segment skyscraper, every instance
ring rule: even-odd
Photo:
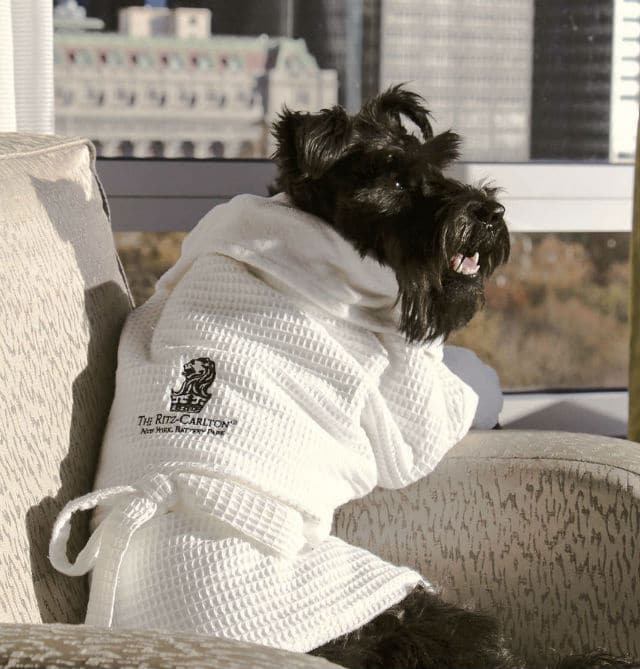
[[[490,2],[471,2],[458,0],[383,0],[381,23],[381,87],[404,81],[425,97],[434,114],[436,130],[441,131],[452,127],[464,137],[463,156],[465,160],[486,161],[519,161],[529,159],[529,144],[531,81],[531,59],[533,36],[533,0],[494,0]]]
[[[554,0],[535,0],[531,134],[531,159],[591,160],[607,160],[609,155],[609,141],[612,69],[613,0],[591,0],[587,2],[558,2]]]
[[[640,86],[640,3],[630,3],[623,0],[615,0],[614,6],[610,125],[609,158],[610,162],[632,162],[635,156],[635,139],[637,126]]]
[[[380,16],[381,0],[351,0],[347,3],[342,0],[308,0],[304,3],[296,3],[294,23],[295,36],[304,38],[310,50],[316,57],[321,68],[338,70],[339,84],[339,101],[355,110],[362,102],[379,91],[380,42],[381,36]]]

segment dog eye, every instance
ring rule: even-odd
[[[399,178],[396,178],[395,181],[395,187],[400,190],[404,190],[404,186],[402,182],[401,182]]]

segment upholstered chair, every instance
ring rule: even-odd
[[[203,636],[129,630],[117,631],[81,626],[87,601],[87,580],[58,574],[47,561],[47,548],[53,520],[65,502],[90,490],[102,434],[112,398],[118,335],[133,302],[114,247],[106,199],[96,174],[94,148],[84,139],[0,133],[0,522],[0,666],[63,667],[83,666],[257,668],[334,666],[317,658]],[[599,645],[640,657],[640,444],[580,434],[503,431],[472,433],[456,446],[429,477],[402,491],[378,491],[337,511],[335,533],[390,560],[413,566],[442,587],[445,598],[495,611],[520,652],[533,658],[557,651],[566,653]],[[73,526],[72,554],[87,540],[87,518]]]

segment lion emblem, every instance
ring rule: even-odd
[[[183,372],[184,380],[179,388],[171,391],[171,411],[180,412],[199,413],[212,395],[210,388],[216,377],[216,368],[213,360],[204,357],[191,360],[183,365]]]

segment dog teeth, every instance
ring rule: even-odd
[[[451,260],[451,268],[458,273],[465,275],[473,275],[477,274],[480,268],[479,263],[479,252],[475,252],[473,256],[468,256],[466,257],[462,254],[456,254]]]

